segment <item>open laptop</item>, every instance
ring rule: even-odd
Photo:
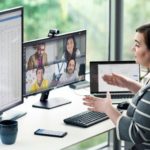
[[[110,74],[115,73],[123,75],[132,79],[136,81],[139,81],[140,77],[140,68],[139,64],[136,64],[135,61],[94,61],[90,62],[90,92],[95,96],[102,97],[106,97],[106,92],[108,91],[111,93],[112,103],[118,103],[129,100],[135,95],[128,90],[128,89],[115,86],[107,84],[102,78],[103,75],[106,74]]]

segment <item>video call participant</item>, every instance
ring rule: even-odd
[[[66,59],[64,60],[69,61],[71,58],[76,59],[76,57],[80,56],[80,51],[81,50],[77,49],[76,45],[76,41],[74,37],[75,36],[70,36],[68,37],[67,37],[65,45],[65,49],[64,53],[62,57],[62,59]]]
[[[27,69],[30,70],[28,69],[33,69],[39,66],[47,65],[48,61],[47,63],[47,53],[45,51],[45,44],[43,43],[44,44],[40,44],[36,46],[36,50],[35,54],[34,54],[31,56],[30,57],[28,63]]]
[[[62,74],[59,80],[60,85],[61,84],[66,83],[69,82],[67,83],[78,80],[78,73],[75,69],[76,67],[76,63],[75,59],[71,58],[73,59],[70,59],[67,63],[66,71]]]
[[[48,88],[48,84],[49,86],[48,81],[49,80],[44,79],[44,76],[43,78],[45,71],[44,66],[41,66],[37,68],[36,73],[36,80],[33,84],[32,86],[31,84],[31,92],[34,92]]]
[[[76,41],[74,36],[71,36],[67,37],[66,41],[64,45],[65,45],[64,48],[64,55],[63,53],[62,58],[63,62],[58,65],[59,71],[59,73],[63,73],[65,71],[67,64],[67,63],[71,58],[75,59],[77,59],[75,58],[80,56],[80,51],[77,47]],[[80,67],[78,66],[80,65],[76,64],[76,70]]]
[[[108,91],[106,98],[98,98],[90,96],[85,96],[83,100],[84,100],[84,104],[88,106],[90,111],[103,112],[107,114],[112,121],[116,126],[116,128],[118,139],[131,142],[135,145],[130,149],[135,150],[146,150],[150,149],[150,82],[146,82],[148,84],[143,87],[138,83],[132,80],[121,75],[115,74],[111,74],[113,75],[104,75],[103,77],[104,81],[105,81],[109,84],[121,87],[127,88],[133,92],[134,93],[136,93],[131,102],[128,108],[126,116],[122,115],[119,111],[112,106],[112,103],[111,96]],[[134,39],[135,43],[132,49],[134,53],[136,63],[137,63],[149,69],[150,69],[150,24],[148,24],[140,27],[136,29],[136,33]]]

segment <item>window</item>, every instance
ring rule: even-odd
[[[146,23],[150,23],[149,19],[150,17],[150,8],[149,10],[150,1],[148,0],[142,1],[132,0],[132,2],[129,0],[124,0],[124,20],[123,24],[124,28],[123,33],[123,54],[122,58],[125,60],[134,60],[133,54],[131,50],[131,48],[133,44],[133,40],[135,32],[135,29],[140,26]]]
[[[15,0],[11,1],[4,1],[1,5],[1,10],[4,9],[20,5],[24,5],[24,18],[25,16],[24,23],[24,41],[40,38],[46,37],[50,28],[58,28],[61,33],[77,30],[83,29],[87,29],[87,65],[89,65],[89,61],[94,60],[108,60],[108,34],[109,28],[108,30],[109,20],[109,0],[81,0],[50,0],[52,1],[46,0],[22,0],[24,1]]]
[[[43,38],[47,36],[50,29],[55,28],[59,29],[61,33],[75,31],[75,30],[86,29],[87,31],[87,66],[89,65],[89,61],[94,60],[94,61],[99,60],[108,60],[109,25],[109,0],[21,0],[23,1],[17,0],[1,0],[0,10],[1,10],[19,6],[24,6],[24,41],[27,41],[40,38]],[[107,141],[107,133],[104,135],[98,137],[103,139],[102,141]],[[98,142],[96,143],[100,145],[100,141],[93,139],[94,142]],[[82,148],[82,144],[78,146]],[[92,139],[90,139],[90,140],[92,144]]]

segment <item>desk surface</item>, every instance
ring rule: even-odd
[[[48,110],[36,108],[32,108],[32,104],[38,101],[39,101],[40,95],[32,96],[24,100],[24,104],[18,106],[13,109],[16,110],[23,110],[27,111],[27,114],[23,117],[18,119],[18,123],[19,127],[17,139],[15,144],[13,145],[5,145],[0,142],[0,150],[43,150],[51,150],[49,149],[59,150],[79,142],[94,136],[105,132],[114,128],[114,126],[110,119],[95,125],[88,128],[82,128],[69,125],[66,125],[63,121],[63,119],[83,111],[87,110],[87,109],[83,104],[83,103],[82,99],[84,94],[89,94],[87,93],[89,92],[84,89],[78,90],[73,90],[68,87],[64,87],[51,91],[50,93],[50,97],[62,97],[72,101],[72,103],[63,106]],[[68,133],[65,137],[61,138],[52,137],[40,136],[34,135],[34,131],[38,129],[38,128],[42,128],[52,130],[57,130],[69,132]]]

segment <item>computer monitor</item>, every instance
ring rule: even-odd
[[[23,7],[18,7],[16,8],[12,8],[8,10],[2,11],[0,13],[0,111],[1,117],[0,117],[2,120],[4,116],[7,118],[12,119],[5,115],[1,116],[3,112],[20,104],[23,103],[22,88],[22,53],[23,33]]]
[[[53,37],[49,38],[40,39],[27,42],[25,42],[23,47],[24,63],[24,79],[24,86],[23,90],[24,96],[28,96],[33,95],[38,93],[42,93],[40,101],[32,106],[37,107],[49,109],[52,108],[69,103],[71,101],[66,100],[61,97],[48,100],[49,91],[56,88],[72,84],[73,83],[85,80],[85,76],[86,52],[86,30],[81,30],[79,31],[75,31],[70,33],[60,34]]]

